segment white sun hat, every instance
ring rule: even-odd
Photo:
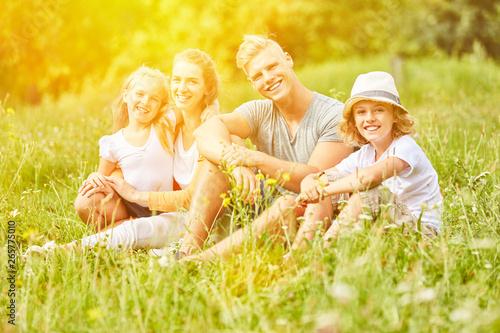
[[[366,100],[386,102],[399,108],[404,112],[409,113],[407,109],[402,106],[400,101],[398,92],[395,83],[394,78],[388,73],[380,71],[376,71],[363,74],[358,76],[354,84],[351,92],[351,96],[344,105],[343,114],[344,119],[349,119],[352,107],[357,102]]]

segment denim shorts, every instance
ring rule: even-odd
[[[121,199],[126,207],[128,215],[131,217],[139,217],[137,218],[145,217],[149,217],[163,213],[162,211],[152,211],[147,207],[145,207],[136,203],[132,203],[122,198]]]

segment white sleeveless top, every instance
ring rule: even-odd
[[[182,131],[180,131],[174,144],[174,151],[173,172],[175,180],[179,185],[183,189],[187,188],[192,180],[198,164],[199,153],[195,142],[187,151],[184,150],[182,136]]]

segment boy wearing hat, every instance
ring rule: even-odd
[[[418,221],[421,221],[422,233],[432,238],[439,233],[442,200],[437,175],[426,155],[410,135],[413,131],[414,120],[401,104],[394,80],[390,74],[383,72],[371,72],[358,76],[355,82],[350,97],[345,104],[343,111],[343,119],[339,128],[339,134],[347,144],[361,147],[358,151],[352,154],[335,167],[319,173],[309,175],[301,182],[301,193],[296,199],[297,205],[306,205],[305,220],[302,224],[292,247],[294,249],[303,246],[303,238],[312,239],[316,225],[316,221],[331,220],[340,195],[350,193],[347,204],[334,221],[324,236],[325,245],[329,245],[337,236],[340,224],[347,224],[358,220],[361,214],[367,219],[375,219],[381,216],[381,204],[387,205],[388,210],[382,213],[400,227],[403,223],[412,230],[417,230]]]

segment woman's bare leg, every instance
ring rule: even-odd
[[[229,188],[229,185],[226,176],[219,170],[217,165],[207,161],[205,161],[199,175],[191,201],[191,206],[188,215],[188,231],[185,237],[182,245],[180,251],[189,255],[194,252],[200,250],[203,246],[213,225],[217,219],[224,211],[222,204],[223,200],[220,196],[221,193],[226,193]]]

